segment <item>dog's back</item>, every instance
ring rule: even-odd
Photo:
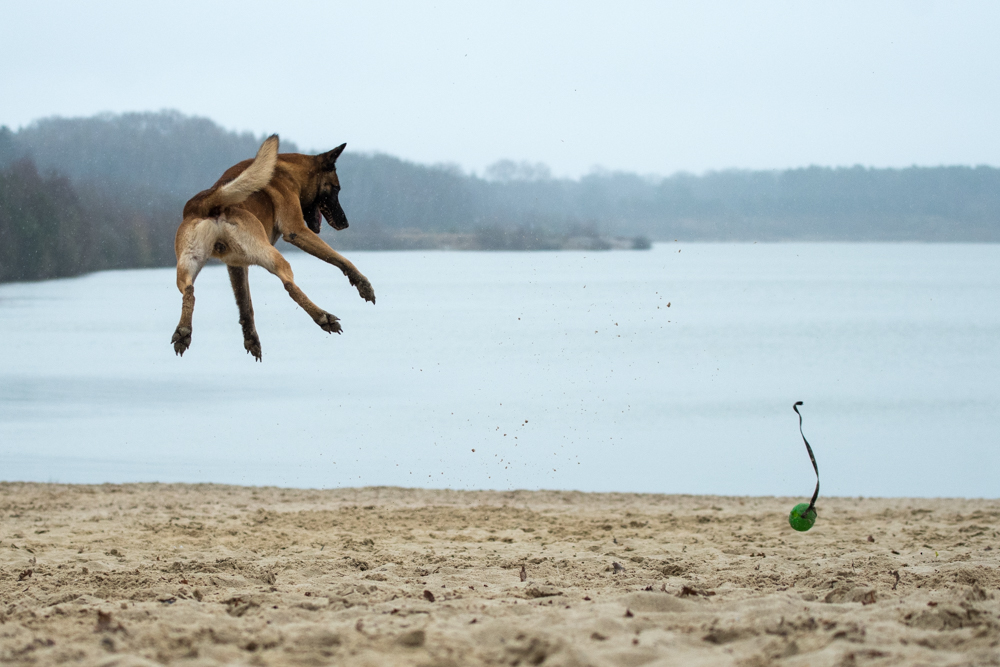
[[[216,217],[222,213],[225,207],[241,203],[251,195],[263,189],[270,181],[273,176],[278,157],[279,140],[277,135],[273,135],[263,142],[254,159],[243,161],[228,169],[212,187],[197,194],[185,204],[183,215],[185,219],[192,217]]]

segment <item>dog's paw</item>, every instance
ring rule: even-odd
[[[248,335],[245,334],[244,346],[248,354],[251,354],[257,362],[262,362],[262,352],[260,342],[256,333]]]
[[[183,353],[190,347],[192,330],[188,327],[178,326],[173,335],[171,341],[173,345],[176,355],[183,356]]]
[[[323,312],[319,317],[315,318],[316,323],[325,331],[329,333],[342,333],[342,329],[338,318],[331,314]]]
[[[374,290],[369,280],[364,276],[359,274],[351,278],[351,284],[357,288],[360,296],[365,300],[374,304],[376,300]]]

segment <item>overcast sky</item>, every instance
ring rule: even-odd
[[[381,151],[423,163],[448,162],[479,172],[500,158],[548,163],[557,175],[580,176],[596,166],[655,174],[731,168],[781,168],[815,164],[885,166],[1000,163],[1000,2],[865,1],[861,2],[581,2],[251,2],[59,2],[0,0],[0,123],[16,129],[37,118],[170,108],[208,117],[231,129],[279,133],[306,148],[326,149],[346,141],[350,150]]]

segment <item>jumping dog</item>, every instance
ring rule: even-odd
[[[245,350],[261,362],[261,346],[255,326],[248,281],[248,266],[259,265],[281,280],[290,297],[327,333],[342,331],[338,318],[316,306],[296,285],[290,265],[274,246],[279,237],[306,252],[339,268],[366,301],[375,302],[375,294],[370,282],[352,263],[328,246],[319,236],[322,215],[337,230],[348,228],[348,221],[337,197],[341,189],[335,166],[346,144],[320,155],[278,154],[279,136],[273,135],[264,141],[253,160],[246,160],[228,169],[212,187],[197,194],[186,203],[175,240],[177,263],[177,287],[183,296],[181,318],[171,340],[176,354],[182,356],[191,344],[195,278],[212,256],[226,264],[239,311]]]

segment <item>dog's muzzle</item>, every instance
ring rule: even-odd
[[[346,215],[343,210],[336,197],[331,197],[318,203],[319,208],[329,224],[336,230],[342,230],[348,228],[349,224]]]

